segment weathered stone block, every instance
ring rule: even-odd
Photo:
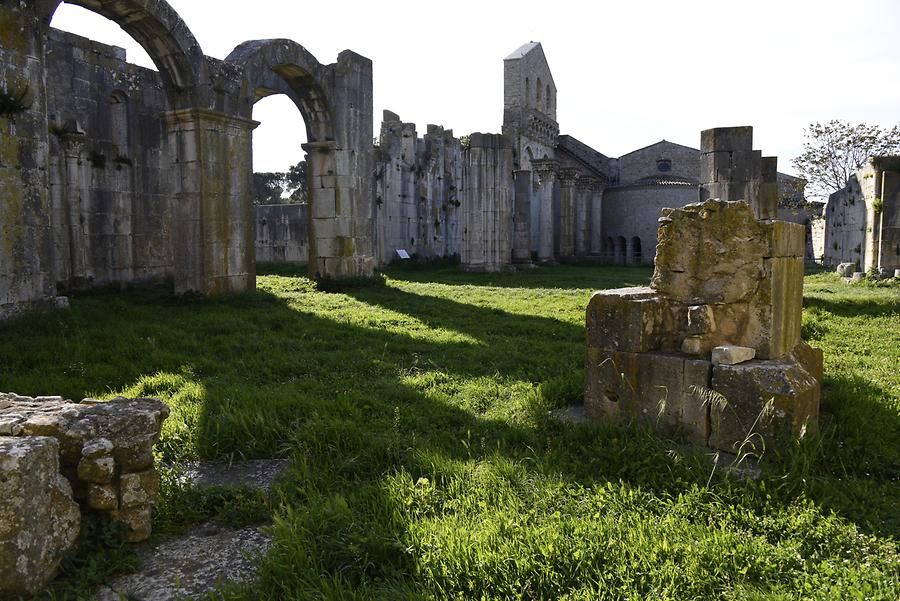
[[[857,270],[857,263],[840,263],[837,267],[836,272],[839,276],[843,277],[848,278],[852,277]]]
[[[768,235],[768,247],[766,258],[804,258],[806,253],[805,227],[801,224],[778,220],[763,222]]]
[[[112,519],[118,523],[124,526],[124,531],[123,538],[128,542],[136,543],[146,540],[150,537],[152,523],[150,506],[138,506],[125,509],[121,509],[110,512]]]
[[[87,502],[89,507],[99,510],[114,510],[118,509],[118,496],[115,487],[109,484],[90,484],[87,488]]]
[[[752,297],[764,272],[763,258],[767,255],[769,242],[767,234],[746,203],[709,200],[680,208],[663,210],[658,235],[656,267],[651,285],[657,292],[688,305],[743,302]]]
[[[115,460],[110,456],[102,456],[94,458],[82,458],[78,465],[77,472],[79,479],[83,481],[98,484],[106,484],[112,482],[115,472]]]
[[[667,428],[681,427],[694,442],[705,444],[709,433],[708,409],[696,391],[709,385],[710,362],[672,354],[613,352],[589,348],[586,365],[586,383],[585,408],[588,415],[595,418],[642,419]]]
[[[737,365],[718,365],[713,367],[711,388],[723,396],[728,403],[714,404],[710,417],[711,429],[710,446],[731,453],[738,452],[744,441],[750,439],[752,434],[759,435],[752,438],[756,451],[788,444],[794,438],[815,432],[817,428],[821,383],[795,357],[789,355],[781,359],[766,361],[755,360]]]
[[[761,325],[764,329],[767,321],[770,325],[767,333],[756,346],[759,358],[778,358],[791,351],[801,341],[803,279],[804,271],[804,260],[802,256],[794,258],[774,258],[766,261],[766,277],[761,283],[755,306],[758,314],[762,316]]]
[[[59,471],[59,445],[55,439],[44,437],[2,437],[0,441],[0,545],[0,595],[28,595],[44,587],[54,575],[63,556],[73,545],[77,537],[80,523],[80,513],[77,505],[72,499],[71,487]]]
[[[752,150],[753,138],[753,128],[749,126],[743,126],[741,127],[725,127],[708,129],[701,132],[701,152]]]
[[[755,357],[756,353],[755,349],[747,347],[731,345],[723,345],[712,348],[712,365],[734,365],[749,361]]]
[[[648,287],[635,287],[610,290],[598,291],[593,294],[588,304],[586,323],[588,345],[599,349],[629,352],[643,352],[660,349],[662,342],[662,334],[666,319],[667,308],[663,300]]]
[[[119,486],[120,490],[120,503],[122,508],[127,508],[155,504],[158,498],[159,490],[159,474],[153,469],[142,472],[126,474],[121,475]]]

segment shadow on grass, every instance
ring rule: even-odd
[[[492,273],[465,272],[456,267],[449,267],[433,270],[424,270],[414,267],[393,266],[383,269],[386,276],[402,281],[425,283],[531,289],[588,289],[592,290],[631,286],[643,286],[648,285],[653,272],[652,267],[628,267],[597,264],[598,265],[561,265],[550,267],[538,267],[516,271]]]
[[[823,310],[840,317],[885,317],[900,314],[900,294],[894,302],[886,301],[858,300],[854,299],[829,299],[812,296],[804,296],[804,308]]]

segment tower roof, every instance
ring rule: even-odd
[[[513,60],[518,59],[523,57],[531,51],[541,46],[540,42],[530,42],[523,45],[507,56],[504,60]]]

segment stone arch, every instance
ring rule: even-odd
[[[48,26],[59,5],[64,2],[84,8],[112,20],[144,48],[158,69],[165,85],[169,101],[173,108],[186,108],[197,105],[196,93],[206,70],[206,61],[201,48],[190,30],[175,10],[164,0],[38,0],[38,16],[43,23]]]
[[[293,41],[285,39],[247,41],[236,47],[225,60],[243,69],[243,77],[238,99],[238,110],[247,118],[251,117],[253,104],[265,96],[282,93],[290,97],[298,107],[306,125],[309,144],[335,141],[334,122],[331,98],[323,83],[325,79],[325,67],[309,52],[302,46]]]
[[[356,129],[358,115],[371,119],[371,85],[371,62],[347,50],[340,54],[336,65],[323,65],[301,45],[285,39],[247,41],[240,44],[225,60],[239,70],[240,84],[231,100],[235,102],[235,112],[246,120],[251,118],[254,103],[262,97],[274,94],[284,94],[291,98],[302,115],[307,131],[307,143],[302,146],[307,153],[309,213],[309,267],[311,276],[318,279],[370,276],[375,266],[372,254],[371,185],[372,160],[371,123]]]

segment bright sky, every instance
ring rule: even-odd
[[[558,117],[561,129],[607,155],[618,156],[662,139],[699,147],[699,130],[717,126],[754,125],[755,148],[779,156],[780,170],[791,173],[790,161],[802,148],[804,126],[833,118],[889,125],[900,122],[900,3],[895,0],[757,0],[742,2],[719,0],[518,1],[514,3],[464,0],[450,2],[343,0],[336,2],[299,2],[280,0],[169,0],[191,29],[206,54],[222,59],[240,42],[251,39],[292,38],[326,64],[332,63],[342,49],[350,49],[374,60],[375,136],[380,126],[382,109],[392,110],[424,132],[427,123],[442,124],[461,136],[475,131],[500,133],[503,107],[503,57],[530,40],[542,42],[558,89]],[[254,137],[255,171],[283,170],[302,159],[305,131],[298,111],[285,97],[270,97],[258,103],[253,117],[262,122]],[[53,19],[53,26],[126,48],[131,62],[153,67],[145,53],[114,23],[78,7],[63,4]]]

